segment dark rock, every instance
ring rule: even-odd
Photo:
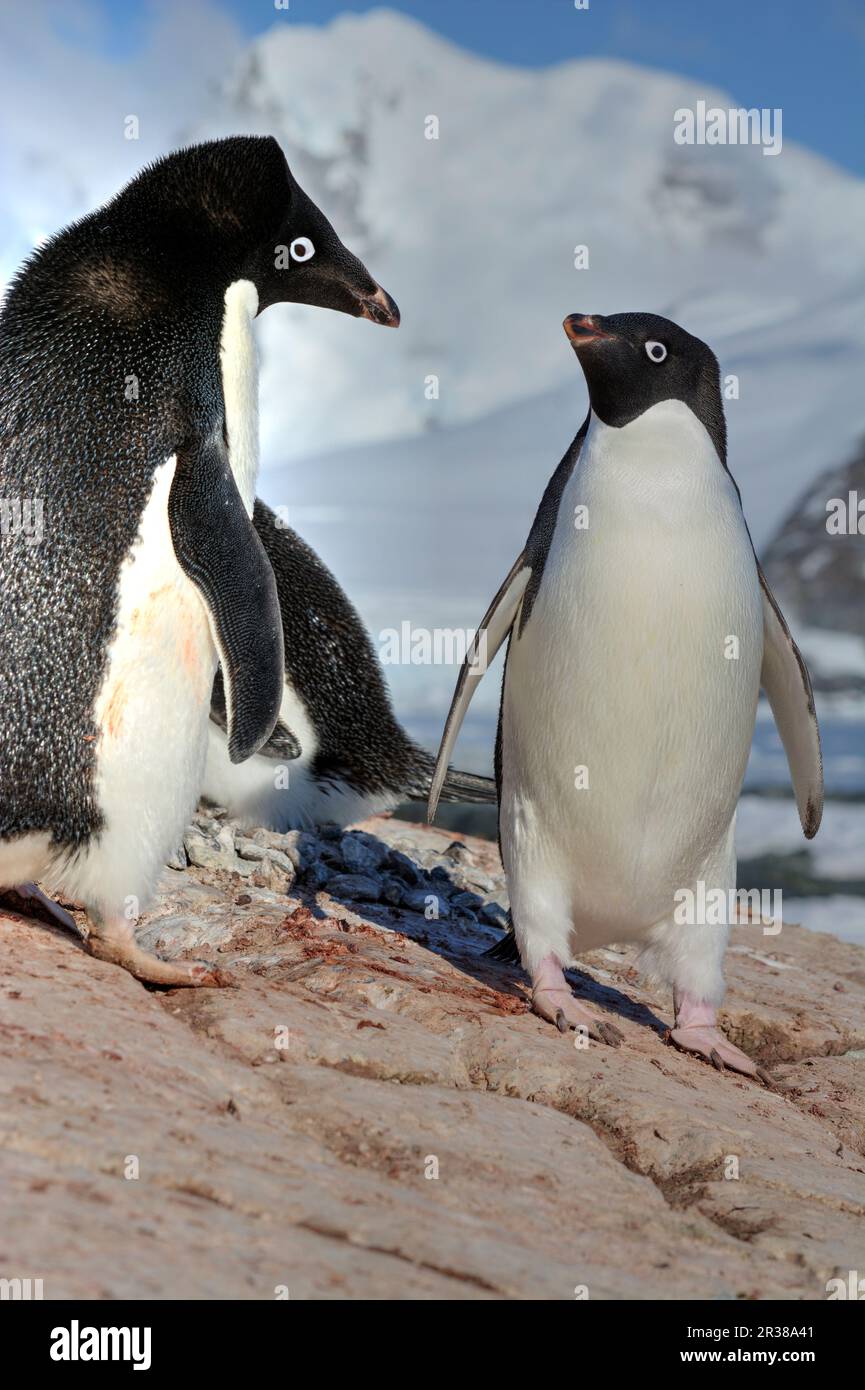
[[[378,901],[380,896],[382,887],[380,879],[369,875],[355,874],[337,874],[327,880],[327,890],[330,895],[342,899],[361,901]]]

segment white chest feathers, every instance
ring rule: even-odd
[[[255,286],[249,280],[238,280],[229,286],[225,294],[223,319],[220,342],[220,361],[230,462],[233,474],[248,514],[252,514],[255,497],[259,465],[258,388],[258,357],[252,322],[258,310],[258,294]]]
[[[502,835],[505,849],[532,838],[524,827],[537,823],[537,842],[554,846],[570,886],[576,881],[583,904],[593,898],[599,916],[625,917],[639,900],[654,921],[674,883],[687,882],[728,831],[746,764],[756,710],[762,654],[762,612],[756,566],[735,489],[700,421],[682,403],[665,401],[622,429],[609,428],[593,418],[576,467],[564,491],[542,581],[525,628],[511,643],[507,668],[503,724]]]

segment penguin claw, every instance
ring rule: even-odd
[[[668,1041],[680,1051],[694,1054],[709,1062],[720,1072],[730,1071],[753,1078],[774,1089],[774,1084],[753,1060],[727,1039],[715,1025],[675,1026],[668,1034]]]
[[[767,1089],[782,1093],[790,1088],[782,1085],[768,1072],[764,1068],[758,1067],[755,1074]]]
[[[616,1048],[620,1047],[624,1039],[624,1034],[614,1025],[602,1020],[597,1024],[597,1031],[601,1039],[608,1045]]]
[[[605,1020],[599,1019],[577,1000],[573,996],[569,990],[557,990],[543,988],[532,991],[532,1011],[546,1021],[554,1024],[560,1033],[566,1033],[573,1029],[585,1029],[589,1037],[612,1047],[619,1047],[625,1038],[618,1028]],[[557,1002],[556,995],[562,998],[562,1003]]]

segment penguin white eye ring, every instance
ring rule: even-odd
[[[289,249],[289,253],[292,259],[301,263],[309,260],[315,255],[315,248],[311,240],[307,237],[297,237],[291,243]]]
[[[667,349],[664,344],[656,340],[648,340],[645,344],[645,351],[652,362],[657,363],[663,362],[667,356]]]

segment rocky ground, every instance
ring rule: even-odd
[[[240,833],[217,814],[203,813],[180,846],[140,937],[153,949],[214,959],[236,988],[159,992],[88,956],[73,937],[5,910],[0,917],[0,1278],[42,1278],[45,1297],[122,1298],[825,1298],[827,1280],[865,1267],[865,951],[790,925],[770,936],[756,922],[735,929],[723,1025],[780,1081],[776,1091],[715,1069],[664,1044],[671,1002],[636,978],[631,949],[596,952],[572,981],[625,1034],[622,1047],[580,1046],[530,1014],[524,975],[481,954],[500,932],[504,888],[494,845],[384,818],[349,833]]]

